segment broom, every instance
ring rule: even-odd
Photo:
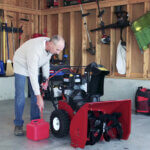
[[[7,20],[6,22],[6,26],[7,40],[7,45],[8,55],[8,59],[6,65],[6,76],[10,76],[14,75],[14,73],[12,63],[10,59],[9,58],[9,46],[8,33],[7,24]]]
[[[5,72],[3,58],[3,30],[2,32],[3,25],[4,11],[3,9],[0,9],[0,49],[1,53],[0,64],[0,75],[3,75],[1,76],[5,75]]]

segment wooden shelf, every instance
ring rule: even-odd
[[[19,6],[15,6],[7,4],[0,4],[0,9],[5,9],[3,10],[13,12],[22,13],[36,15],[41,15],[41,10],[34,9],[21,7]]]
[[[100,1],[100,7],[102,8],[115,6],[124,5],[135,4],[145,2],[149,2],[149,0],[103,0],[105,1]],[[44,9],[41,11],[41,15],[48,15],[53,14],[64,13],[76,11],[80,11],[80,5],[71,5],[73,6],[69,6],[54,8]],[[82,3],[84,10],[94,9],[97,9],[97,4],[95,2],[92,2],[83,4]]]

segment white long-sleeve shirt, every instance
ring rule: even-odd
[[[52,55],[51,53],[46,52],[45,47],[46,40],[47,41],[51,40],[50,39],[46,37],[41,37],[37,38],[31,39],[27,41],[16,50],[13,60],[14,70],[15,73],[30,77],[31,84],[35,95],[39,95],[40,93],[40,89],[38,80],[39,68],[42,67],[43,76],[46,77],[46,80],[49,76],[49,72],[50,66],[49,62]]]

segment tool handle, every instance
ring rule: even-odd
[[[12,34],[12,38],[13,48],[13,55],[15,52],[15,46],[14,37],[14,33],[13,22],[11,21]]]
[[[5,33],[6,35],[5,30],[5,23],[2,23],[3,31],[3,53],[4,57],[3,55],[4,59],[3,57],[4,63],[6,63],[5,54],[6,56],[5,52],[6,54],[5,49],[5,35],[6,37]]]
[[[33,124],[37,124],[43,121],[44,120],[43,117],[43,108],[41,111],[41,119],[35,119],[30,122]]]
[[[20,18],[21,21],[26,21],[26,22],[30,20],[25,18]]]
[[[40,124],[38,123],[45,121],[42,119],[35,119],[31,121],[31,124],[37,124],[35,125]]]
[[[6,24],[6,30],[7,40],[7,44],[8,56],[8,60],[9,58],[9,47],[8,34],[7,23]]]
[[[43,109],[41,109],[41,119],[43,119]]]
[[[22,33],[19,32],[19,47],[21,42],[21,37]],[[22,26],[23,28],[22,24],[20,28],[18,28],[19,31],[22,30]]]

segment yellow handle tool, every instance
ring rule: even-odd
[[[5,43],[6,33],[4,27],[3,29],[3,58],[4,56],[3,60],[5,64],[6,62],[6,54],[5,47],[6,49],[5,45],[6,47]]]

